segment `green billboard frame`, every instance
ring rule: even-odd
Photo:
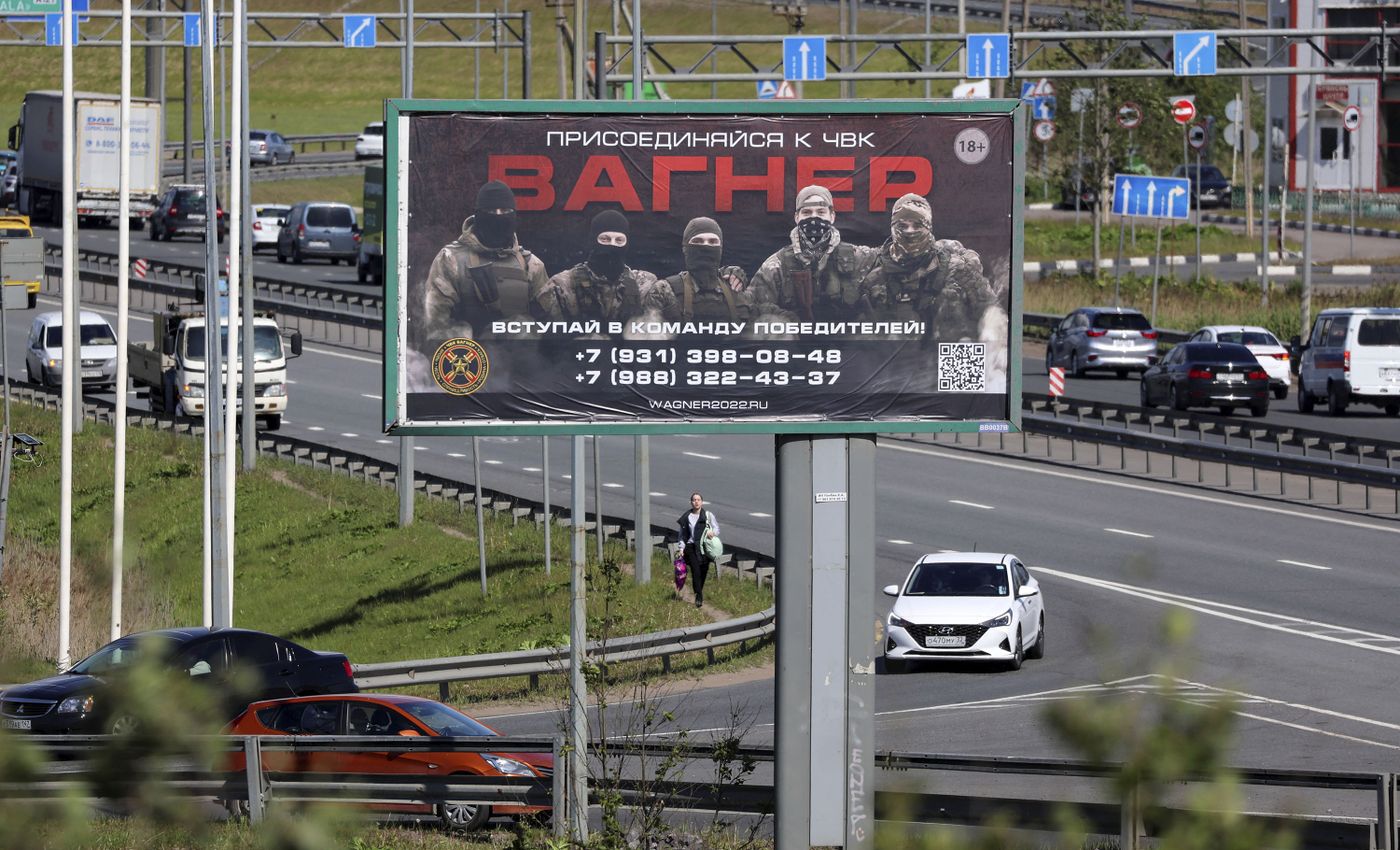
[[[1024,213],[1027,118],[1019,99],[961,100],[755,101],[617,101],[388,99],[385,110],[385,179],[383,419],[385,434],[438,436],[646,435],[735,433],[758,434],[948,433],[1013,432],[1021,429],[1023,301]],[[1013,121],[1013,167],[1012,240],[1009,273],[1010,297],[1007,397],[1009,418],[988,420],[900,420],[852,421],[764,420],[646,422],[588,421],[509,423],[398,424],[400,317],[398,269],[403,213],[399,201],[399,164],[401,149],[400,119],[412,115],[462,112],[534,114],[656,115],[797,115],[928,114],[932,115],[1011,114]]]

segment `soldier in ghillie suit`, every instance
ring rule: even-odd
[[[585,261],[552,277],[540,300],[550,320],[576,322],[625,322],[640,316],[644,309],[644,300],[652,296],[657,279],[651,272],[629,268],[626,262],[629,221],[620,211],[607,210],[594,215],[590,229],[590,251]]]
[[[717,222],[707,217],[696,217],[689,222],[683,232],[682,247],[686,270],[666,278],[651,302],[660,310],[662,318],[668,321],[714,321],[747,322],[752,312],[752,296],[747,290],[747,277],[740,267],[721,265],[723,253],[723,233]]]
[[[490,181],[479,189],[474,215],[464,221],[460,237],[442,248],[434,259],[428,275],[423,311],[424,328],[421,338],[429,349],[450,338],[461,337],[480,339],[491,338],[490,323],[498,320],[544,317],[537,299],[547,285],[548,275],[542,261],[521,247],[516,237],[516,207],[513,192],[501,181]]]
[[[985,316],[998,307],[995,294],[984,273],[979,255],[956,240],[937,240],[931,232],[931,206],[922,196],[909,193],[896,200],[891,212],[891,236],[879,250],[878,258],[860,283],[865,318],[884,321],[925,321],[924,344],[982,339],[980,327]]]
[[[795,228],[790,232],[790,243],[769,257],[753,277],[751,287],[757,313],[778,313],[802,321],[850,320],[856,318],[860,308],[859,282],[876,255],[876,249],[843,242],[835,223],[835,214],[831,191],[814,184],[803,189],[796,196]]]

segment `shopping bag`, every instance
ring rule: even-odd
[[[677,557],[674,562],[674,568],[675,574],[674,578],[676,590],[679,592],[684,588],[688,572],[688,567],[683,557]]]
[[[723,552],[723,545],[720,536],[716,535],[712,537],[706,537],[703,543],[703,551],[708,560],[717,563]]]

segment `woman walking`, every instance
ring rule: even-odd
[[[697,492],[690,495],[690,510],[682,514],[678,520],[679,540],[683,547],[683,556],[689,572],[695,597],[695,607],[703,606],[703,591],[711,560],[705,551],[704,540],[719,537],[719,526],[713,514],[705,509],[702,495]]]

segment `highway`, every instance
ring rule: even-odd
[[[1028,560],[1046,591],[1049,655],[1016,673],[944,665],[877,679],[877,747],[930,752],[1033,756],[1070,756],[1052,742],[1040,710],[1044,704],[1088,688],[1123,694],[1160,686],[1193,701],[1239,698],[1240,735],[1233,764],[1341,770],[1392,770],[1400,754],[1400,704],[1373,696],[1392,691],[1400,674],[1400,633],[1393,610],[1400,586],[1388,553],[1400,540],[1400,523],[1011,458],[989,457],[887,438],[879,450],[876,563],[864,566],[875,589],[900,580],[917,554],[944,549],[1010,550]],[[706,494],[731,543],[771,553],[774,547],[773,441],[763,436],[666,436],[651,439],[653,522],[668,526],[693,489]],[[293,403],[283,427],[291,434],[395,461],[398,446],[381,433],[380,362],[378,355],[309,344],[305,356],[291,365]],[[744,705],[756,724],[751,742],[770,743],[774,703],[771,680],[761,674],[748,681],[671,696],[692,730],[719,727],[733,705]],[[483,438],[483,484],[531,496],[541,490],[539,438]],[[632,514],[632,440],[603,438],[605,513]],[[1157,679],[1160,619],[1173,608],[1191,611],[1196,628],[1176,679]],[[470,445],[467,439],[419,438],[418,470],[470,481]],[[555,504],[568,504],[568,440],[551,440],[550,488]],[[501,716],[495,724],[509,732],[554,732],[561,718],[552,711]],[[1136,398],[1135,382],[1108,378],[1071,381],[1071,394]],[[19,374],[29,311],[9,315],[9,361]],[[1394,428],[1394,421],[1359,413],[1340,421],[1346,428]],[[1284,412],[1292,400],[1272,414],[1323,429],[1335,421]],[[1044,391],[1037,357],[1026,365],[1026,389]],[[133,338],[150,334],[147,320],[133,317]],[[885,597],[877,595],[877,616],[887,611]],[[84,231],[85,243],[105,233]],[[57,307],[46,294],[40,309]]]

